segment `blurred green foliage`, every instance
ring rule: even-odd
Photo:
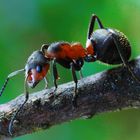
[[[70,0],[29,0],[1,0],[0,3],[0,69],[0,85],[2,85],[6,76],[11,72],[18,69],[23,68],[29,55],[35,50],[40,48],[43,43],[49,43],[59,41],[80,42],[85,46],[88,24],[92,13],[96,13],[101,19],[105,26],[119,29],[126,34],[131,42],[132,48],[132,58],[138,56],[140,52],[139,46],[140,28],[140,1],[138,0],[90,0]],[[92,119],[86,121],[82,119],[56,126],[46,131],[42,131],[32,134],[16,138],[14,140],[29,140],[33,139],[36,140],[40,139],[57,140],[59,139],[64,140],[112,140],[120,140],[124,139],[131,140],[139,140],[140,134],[140,119],[139,121],[140,114],[139,110],[134,109],[118,112],[101,114]],[[24,79],[23,74],[12,79],[9,84],[3,95],[0,99],[0,103],[4,103],[14,98],[23,92],[23,83]],[[87,76],[109,68],[111,67],[96,62],[92,64],[85,64],[83,71],[84,75]],[[59,69],[61,78],[60,83],[71,81],[71,72],[59,66]],[[43,82],[34,90],[35,91],[43,88]],[[50,77],[50,82],[51,80],[51,74]]]

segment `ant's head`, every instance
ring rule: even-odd
[[[49,69],[50,64],[49,63],[50,60],[44,56],[42,52],[40,51],[35,51],[35,53],[34,51],[28,59],[27,63],[25,67],[25,76],[27,79],[27,83],[29,87],[34,88],[46,75]]]
[[[13,72],[9,74],[1,90],[0,91],[0,96],[1,96],[5,89],[7,85],[9,80],[13,77],[23,72],[25,72],[25,77],[26,83],[27,83],[29,87],[34,88],[46,75],[49,69],[50,63],[49,65],[50,60],[51,59],[47,58],[44,56],[42,51],[36,51],[31,54],[31,55],[28,59],[27,63],[24,69],[21,69]]]

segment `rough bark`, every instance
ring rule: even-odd
[[[126,108],[136,107],[140,107],[140,84],[133,78],[131,74],[126,68],[122,67],[118,67],[113,69],[99,73],[95,75],[79,80],[78,85],[78,89],[77,108],[73,107],[72,100],[72,95],[74,91],[74,82],[67,83],[59,86],[55,97],[50,95],[52,95],[54,89],[47,89],[36,93],[30,94],[30,97],[28,101],[18,115],[14,123],[13,132],[13,137],[24,135],[28,133],[32,133],[41,129],[47,129],[54,125],[56,125],[68,121],[76,119],[83,117],[85,118],[89,118],[97,114],[110,111],[114,111]],[[8,130],[9,121],[15,112],[18,107],[22,104],[24,100],[24,96],[22,95],[15,99],[5,104],[0,105],[0,138],[2,139],[10,137]],[[133,60],[130,64],[131,68],[134,72],[137,77],[140,78],[140,57],[139,59]]]

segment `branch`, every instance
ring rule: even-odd
[[[53,88],[40,91],[36,93],[30,94],[30,97],[28,101],[25,105],[23,109],[18,115],[16,120],[14,123],[13,133],[13,137],[14,137],[37,131],[40,129],[47,129],[54,125],[55,125],[82,117],[89,118],[96,114],[111,111],[115,111],[119,109],[134,107],[140,107],[140,84],[132,77],[130,73],[126,68],[122,67],[118,67],[113,69],[79,80],[78,85],[78,89],[77,108],[74,108],[72,104],[72,95],[74,91],[74,82],[67,83],[59,86],[55,98],[52,95],[54,89]],[[8,126],[11,118],[20,105],[24,102],[24,96],[22,95],[7,103],[0,106],[0,137],[11,137],[8,133]],[[140,58],[137,59],[130,62],[131,68],[140,79]]]

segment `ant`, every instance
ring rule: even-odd
[[[64,42],[66,43],[60,42],[62,43],[52,43],[49,47],[51,47],[54,52],[59,50],[52,47],[58,45],[62,46],[63,51],[57,53],[57,56],[59,56],[60,59],[54,59],[54,57],[58,58],[50,53],[47,58],[45,55],[45,50],[48,45],[42,45],[42,46],[41,50],[34,51],[30,56],[28,59],[24,69],[21,69],[16,71],[9,74],[0,92],[0,96],[1,96],[5,89],[9,80],[18,74],[25,72],[25,79],[24,86],[25,100],[21,106],[20,106],[11,119],[8,130],[10,135],[12,135],[12,129],[13,123],[16,117],[27,101],[28,101],[29,97],[28,87],[33,88],[44,78],[46,85],[47,83],[46,75],[50,67],[50,63],[52,60],[53,66],[53,72],[55,89],[54,92],[56,91],[57,87],[57,85],[56,80],[59,78],[56,66],[56,62],[60,64],[66,68],[70,68],[72,69],[72,73],[75,84],[75,91],[73,97],[73,103],[75,103],[76,92],[77,88],[77,82],[78,82],[75,71],[80,71],[84,61],[83,59],[79,58],[80,57],[84,58],[85,56],[85,49],[80,45],[82,44],[78,43],[71,44]],[[80,51],[79,54],[80,55],[73,53],[76,51]],[[65,54],[67,51],[67,55],[68,59],[65,59]],[[48,52],[49,52],[49,48],[48,48]],[[69,54],[69,58],[68,56]]]
[[[79,43],[58,42],[50,44],[51,45],[46,44],[42,45],[41,50],[36,51],[32,53],[30,57],[29,57],[24,69],[19,70],[9,74],[0,92],[0,96],[1,96],[6,87],[7,84],[9,80],[10,79],[16,75],[20,73],[25,72],[25,81],[24,85],[25,91],[25,100],[23,103],[15,113],[12,118],[10,122],[8,130],[11,136],[12,134],[12,129],[13,123],[16,117],[25,104],[28,100],[29,96],[28,87],[34,88],[42,79],[45,79],[46,84],[47,82],[46,77],[45,77],[50,67],[50,62],[52,62],[53,74],[55,90],[53,91],[56,91],[57,87],[57,79],[59,78],[56,63],[58,63],[64,67],[70,69],[71,69],[74,82],[75,82],[75,88],[73,96],[73,102],[75,105],[75,101],[77,96],[77,87],[78,79],[77,81],[76,71],[80,71],[84,63],[84,61],[89,62],[93,62],[97,60],[98,60],[104,63],[111,64],[124,64],[124,65],[130,72],[134,78],[135,79],[139,82],[140,82],[131,69],[128,63],[131,53],[131,47],[129,42],[126,36],[122,33],[115,29],[108,28],[104,28],[100,20],[96,15],[92,15],[91,20],[89,26],[87,37],[86,48],[82,48],[84,47]],[[93,32],[94,29],[95,21],[97,21],[99,27],[100,28],[94,31]]]

